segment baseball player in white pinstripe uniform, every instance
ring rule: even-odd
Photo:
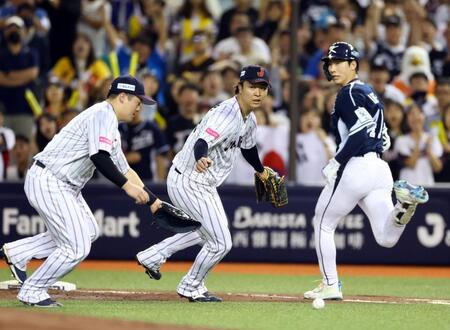
[[[153,213],[157,210],[161,203],[144,185],[139,177],[129,166],[121,149],[118,121],[130,121],[141,109],[141,104],[154,104],[154,101],[144,96],[144,89],[142,84],[134,78],[126,76],[113,80],[107,100],[92,106],[76,117],[53,138],[43,151],[36,155],[26,177],[24,190],[30,203],[44,220],[47,231],[32,237],[19,240],[3,245],[1,251],[14,276],[22,285],[17,297],[22,302],[28,305],[39,307],[56,307],[61,305],[50,298],[46,290],[59,279],[69,272],[89,254],[92,242],[96,240],[99,234],[97,223],[91,211],[82,196],[81,190],[97,168],[103,175],[120,187],[139,204],[149,204]],[[33,258],[48,258],[28,279],[26,272],[27,262]]]
[[[267,70],[259,66],[247,66],[242,69],[239,83],[236,87],[236,95],[209,110],[189,136],[184,146],[174,159],[167,180],[168,194],[174,205],[189,213],[193,218],[202,223],[202,227],[197,231],[173,236],[137,254],[138,262],[146,268],[146,272],[152,279],[161,279],[160,266],[171,254],[196,244],[201,244],[202,248],[189,271],[180,282],[177,289],[178,294],[192,302],[221,302],[221,298],[209,294],[204,282],[208,272],[231,250],[232,242],[227,219],[217,188],[226,178],[230,172],[239,149],[258,174],[264,173],[264,168],[260,161],[256,147],[256,119],[252,110],[259,107],[269,88],[269,78]]]

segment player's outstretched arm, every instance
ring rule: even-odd
[[[134,170],[130,168],[126,174],[125,173],[125,177],[128,179],[127,183],[130,184],[130,183],[134,185],[140,189],[144,190],[148,197],[145,203],[149,205],[152,213],[155,213],[161,206],[161,200],[159,199],[146,187],[145,186],[143,182],[139,176]],[[126,192],[127,191],[124,186],[123,188]]]

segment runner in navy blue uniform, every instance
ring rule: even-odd
[[[345,42],[337,42],[330,46],[326,57],[322,58],[324,71],[327,79],[342,87],[337,96],[332,114],[332,120],[336,133],[338,147],[335,157],[331,159],[323,171],[327,184],[322,191],[317,203],[313,222],[315,231],[315,245],[323,281],[318,287],[305,293],[304,297],[308,299],[320,298],[341,300],[343,298],[336,265],[336,249],[334,239],[334,232],[339,222],[358,205],[368,217],[377,243],[384,247],[392,247],[396,244],[415,211],[417,205],[428,201],[428,195],[423,187],[412,185],[403,180],[393,183],[392,174],[386,162],[381,159],[381,153],[389,148],[390,142],[384,120],[382,104],[371,87],[358,79],[357,73],[358,69],[359,53],[353,46]],[[393,205],[391,195],[393,187],[397,198],[397,205]]]

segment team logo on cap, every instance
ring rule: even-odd
[[[243,77],[245,74],[245,70],[243,70],[242,72],[241,70],[240,77]]]
[[[257,72],[257,76],[261,78],[264,77],[265,72],[264,68],[261,67],[259,71]]]
[[[117,89],[119,89],[131,91],[135,91],[135,85],[128,84],[124,83],[118,83],[117,85]]]

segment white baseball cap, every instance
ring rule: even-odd
[[[24,22],[22,18],[18,16],[12,16],[7,19],[6,19],[5,23],[5,27],[6,27],[10,25],[15,25],[20,28],[23,28],[24,26]]]

